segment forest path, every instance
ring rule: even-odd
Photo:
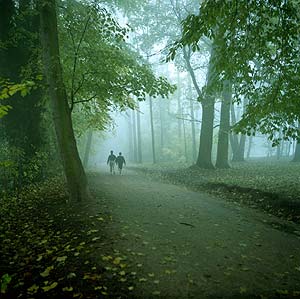
[[[283,232],[276,229],[269,224],[280,220],[255,210],[215,198],[207,194],[190,191],[183,187],[154,181],[144,175],[126,170],[124,175],[111,175],[107,173],[94,174],[90,179],[90,183],[97,193],[104,194],[106,204],[112,216],[112,221],[108,227],[109,233],[114,239],[115,252],[122,257],[127,280],[132,280],[134,287],[132,291],[133,297],[144,298],[252,298],[264,293],[265,298],[274,298],[275,294],[285,298],[298,297],[300,289],[300,238],[296,235]],[[120,271],[120,278],[125,273]]]

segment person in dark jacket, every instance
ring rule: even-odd
[[[116,163],[118,166],[119,174],[121,174],[123,166],[123,164],[126,165],[125,158],[123,157],[121,152],[120,152],[118,157],[116,159]]]
[[[113,174],[115,174],[115,169],[114,169],[116,161],[116,157],[113,153],[113,151],[111,151],[109,156],[108,157],[107,161],[107,165],[109,165],[110,169],[110,173]]]

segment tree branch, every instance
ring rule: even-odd
[[[87,99],[83,100],[75,101],[73,102],[73,106],[76,104],[80,103],[84,103],[89,102],[95,98],[96,98],[97,94],[96,94],[91,97]]]
[[[89,22],[91,18],[91,15],[89,15],[86,22],[82,33],[78,44],[74,54],[74,61],[72,74],[71,91],[71,105],[70,109],[72,112],[74,105],[74,98],[75,94],[74,92],[75,78],[77,63],[79,50],[86,32]]]

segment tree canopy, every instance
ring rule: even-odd
[[[183,33],[181,38],[171,46],[168,59],[174,58],[177,49],[186,45],[191,45],[194,51],[199,50],[199,41],[204,37],[215,40],[217,54],[215,63],[219,79],[229,78],[234,81],[234,93],[236,102],[247,97],[249,103],[241,121],[236,125],[235,130],[250,134],[256,130],[269,134],[270,138],[276,141],[279,131],[283,133],[284,138],[294,138],[299,137],[297,123],[300,117],[299,90],[300,77],[298,75],[300,65],[299,46],[299,34],[300,10],[299,1],[261,1],[257,0],[233,1],[214,1],[208,0],[201,3],[198,15],[193,14],[188,16],[183,22]]]

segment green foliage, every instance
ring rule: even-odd
[[[199,50],[199,40],[204,37],[214,40],[216,44],[217,57],[215,65],[218,73],[223,77],[232,79],[235,84],[235,100],[240,101],[243,97],[249,99],[248,108],[241,121],[236,127],[237,131],[249,133],[258,130],[269,135],[272,140],[283,125],[283,132],[286,138],[296,138],[299,132],[295,123],[300,119],[299,95],[298,88],[300,81],[297,71],[300,65],[299,42],[299,6],[296,1],[290,1],[264,2],[256,0],[250,1],[208,1],[201,3],[199,15],[189,15],[183,23],[183,34],[181,39],[174,43],[169,52],[168,59],[174,59],[177,50],[186,45],[191,45],[194,51]]]
[[[12,278],[9,274],[6,274],[2,275],[2,276],[0,280],[0,288],[1,294],[5,294],[8,286],[12,279]]]
[[[27,82],[17,84],[0,78],[0,101],[8,99],[12,97],[17,93],[19,92],[22,97],[25,97],[31,90],[34,86],[34,82],[30,81],[25,81]],[[8,105],[4,105],[0,103],[0,118],[1,118],[6,115],[11,108],[12,110],[12,106]]]
[[[90,127],[101,129],[105,128],[111,121],[109,114],[110,110],[120,109],[124,111],[127,107],[134,108],[134,102],[131,98],[135,97],[140,101],[145,99],[146,94],[154,96],[159,95],[166,96],[175,89],[163,78],[156,78],[149,66],[143,61],[139,57],[126,42],[129,27],[121,27],[109,11],[100,5],[74,1],[65,3],[61,13],[63,17],[60,20],[60,43],[62,47],[62,59],[64,67],[64,74],[66,85],[70,100],[70,105],[75,114],[82,114],[74,118],[83,121],[80,131]]]

